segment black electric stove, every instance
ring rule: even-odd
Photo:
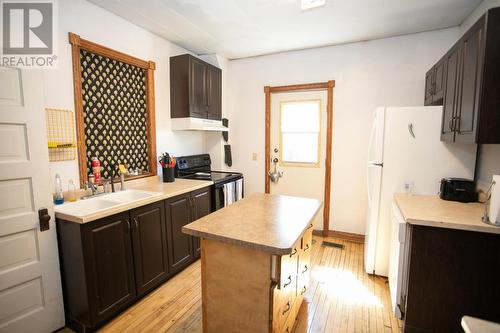
[[[212,207],[214,211],[225,206],[224,202],[228,202],[224,198],[225,184],[236,182],[243,179],[242,173],[234,172],[211,171],[211,160],[209,154],[201,154],[199,155],[183,156],[177,158],[177,163],[175,167],[175,175],[177,178],[212,181],[214,182],[212,189],[212,200],[213,204]],[[242,180],[239,184],[243,187]],[[243,188],[242,189],[242,196],[243,194]]]

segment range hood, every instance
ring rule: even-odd
[[[218,120],[203,119],[201,118],[188,117],[186,118],[171,118],[172,124],[172,130],[179,131],[214,131],[227,132],[228,128],[222,125],[222,121]]]

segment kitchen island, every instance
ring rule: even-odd
[[[321,207],[320,200],[286,196],[255,193],[240,201],[217,211],[183,227],[183,232],[193,236],[201,237],[201,264],[203,332],[291,332],[297,314],[308,286],[313,223]]]

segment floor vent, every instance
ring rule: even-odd
[[[342,244],[341,244],[327,241],[323,241],[322,244],[322,246],[332,247],[337,248],[344,249],[345,246]]]

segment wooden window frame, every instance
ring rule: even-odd
[[[321,159],[321,136],[323,133],[321,129],[322,115],[322,101],[319,99],[304,99],[302,100],[294,100],[284,101],[280,102],[279,121],[280,132],[279,135],[279,165],[286,167],[294,167],[315,168],[319,168]],[[319,111],[319,119],[320,125],[319,130],[317,133],[318,137],[317,154],[317,162],[299,162],[285,161],[283,158],[283,134],[282,121],[283,105],[293,103],[297,104],[306,103],[310,103],[312,102],[318,103]]]
[[[333,89],[335,86],[335,81],[331,80],[326,82],[303,84],[280,86],[264,86],[265,100],[265,168],[264,172],[265,176],[265,193],[270,193],[270,182],[268,172],[270,169],[270,142],[271,120],[271,97],[273,93],[281,93],[307,91],[323,90],[327,90],[327,122],[326,145],[325,168],[325,180],[323,210],[323,228],[322,235],[327,236],[330,234],[329,229],[330,204],[331,188],[331,174],[333,123]]]
[[[146,70],[146,100],[147,128],[148,138],[147,136],[149,165],[149,172],[138,176],[127,177],[126,180],[155,176],[157,175],[156,139],[155,122],[154,71],[156,67],[155,62],[151,61],[146,61],[109,48],[81,38],[76,34],[69,32],[69,39],[72,49],[73,80],[74,90],[75,117],[76,123],[78,157],[79,165],[80,186],[83,186],[88,177],[85,138],[81,72],[80,51],[83,50]]]

